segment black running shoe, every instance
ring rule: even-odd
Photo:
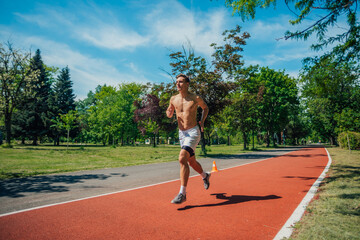
[[[206,177],[203,179],[204,183],[204,188],[207,190],[209,188],[210,184],[209,180],[211,175],[211,173],[206,173]]]
[[[181,193],[180,193],[170,202],[176,204],[180,204],[186,201],[186,195],[184,195]]]

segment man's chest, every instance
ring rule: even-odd
[[[197,109],[197,104],[195,100],[194,99],[190,99],[180,98],[178,99],[176,99],[175,103],[174,101],[175,108],[177,112],[177,113],[193,111]]]

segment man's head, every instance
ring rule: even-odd
[[[176,76],[176,84],[178,91],[186,90],[186,92],[188,88],[190,83],[190,79],[184,74],[180,74]]]

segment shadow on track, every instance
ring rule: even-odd
[[[69,187],[65,186],[72,184],[81,183],[87,180],[95,179],[96,180],[105,180],[114,175],[118,175],[121,177],[126,177],[128,174],[122,174],[114,173],[109,175],[101,174],[95,174],[73,175],[56,175],[40,176],[25,178],[12,179],[0,181],[0,197],[5,197],[3,196],[14,198],[24,197],[26,193],[42,193],[61,192],[65,192],[69,191]],[[91,188],[91,186],[87,186],[87,188]]]
[[[251,201],[260,201],[265,200],[278,199],[282,197],[274,195],[260,196],[256,196],[236,195],[226,196],[225,197],[226,193],[217,193],[215,194],[210,194],[216,196],[216,199],[222,199],[226,200],[226,201],[219,203],[214,204],[196,205],[189,205],[182,208],[176,209],[180,211],[187,210],[194,208],[203,207],[214,207],[241,203]]]

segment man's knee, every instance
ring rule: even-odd
[[[179,157],[179,163],[182,164],[186,165],[188,164],[189,154],[186,150],[182,149],[180,152]]]
[[[189,157],[188,161],[190,166],[192,167],[197,164],[197,162],[194,154],[193,156]]]

